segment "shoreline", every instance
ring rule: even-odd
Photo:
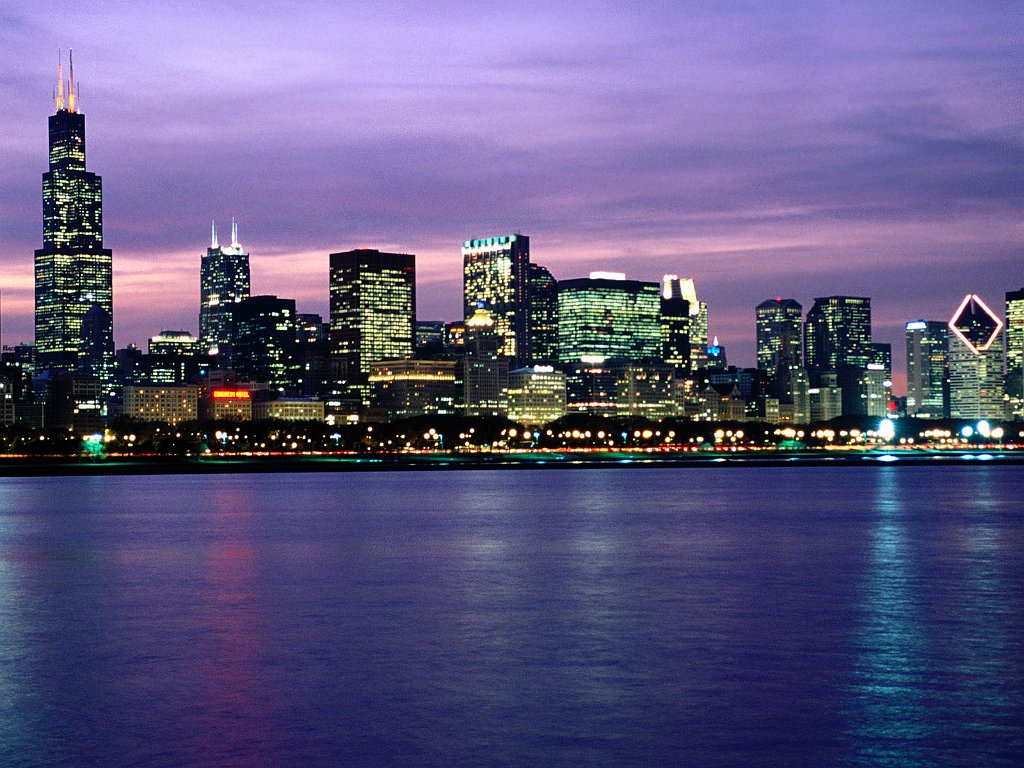
[[[461,454],[350,454],[227,456],[165,456],[88,458],[84,457],[11,457],[0,459],[0,477],[189,474],[229,474],[295,472],[347,472],[461,470],[680,468],[814,466],[916,466],[988,464],[1024,466],[1024,451],[979,450],[951,451],[792,451],[769,453],[608,452],[604,453],[568,452],[528,452]]]

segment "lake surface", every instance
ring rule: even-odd
[[[1021,766],[1024,748],[1024,468],[977,465],[909,467],[630,469],[0,479],[0,766],[494,765],[499,766]]]

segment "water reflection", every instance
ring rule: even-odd
[[[910,767],[931,765],[925,742],[932,734],[925,689],[928,652],[922,617],[921,582],[911,558],[898,467],[883,467],[878,470],[874,509],[875,519],[866,578],[863,591],[863,616],[857,638],[851,720],[858,757],[875,765]]]
[[[18,561],[21,556],[18,550],[16,521],[6,516],[3,504],[6,495],[0,487],[0,572],[0,761],[6,762],[16,755],[22,754],[25,747],[24,740],[29,730],[24,715],[28,709],[23,705],[30,692],[24,684],[23,670],[28,654],[24,639],[27,630],[22,621],[23,592],[18,573]]]
[[[992,470],[987,466],[979,475],[977,483],[972,486],[971,513],[966,525],[962,545],[965,570],[965,594],[972,598],[960,606],[959,617],[962,626],[958,634],[957,645],[962,660],[956,702],[964,729],[974,732],[975,737],[985,738],[989,733],[1012,728],[1014,702],[1007,695],[1004,681],[1015,667],[1009,627],[1014,623],[1014,609],[1006,566],[1005,528],[997,523],[1000,505],[1006,501],[994,495]],[[1001,719],[1005,724],[1002,728],[993,728]]]
[[[195,621],[200,646],[196,655],[198,690],[203,712],[196,730],[202,750],[194,757],[216,755],[223,765],[269,765],[273,732],[268,714],[269,692],[262,687],[266,628],[261,609],[264,601],[257,584],[257,553],[254,547],[254,517],[259,514],[259,504],[248,488],[236,481],[217,485],[205,501],[211,511],[209,541],[202,558],[203,564]]]

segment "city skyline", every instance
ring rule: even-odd
[[[114,249],[115,339],[119,347],[169,329],[197,329],[198,266],[210,218],[240,220],[252,258],[253,293],[295,297],[299,311],[327,314],[327,254],[360,246],[417,254],[420,318],[454,320],[461,316],[461,242],[514,231],[531,236],[533,257],[562,281],[607,268],[650,282],[672,272],[695,277],[710,308],[710,328],[740,365],[754,364],[754,306],[779,294],[808,306],[820,295],[870,295],[875,340],[901,348],[905,323],[916,318],[946,320],[964,293],[976,293],[997,308],[1003,294],[1022,285],[1020,82],[1011,76],[1021,62],[1022,11],[1008,7],[929,6],[929,16],[875,8],[839,12],[786,3],[766,15],[703,11],[686,16],[658,5],[629,15],[606,7],[585,18],[588,35],[570,34],[583,11],[526,9],[518,21],[501,9],[453,22],[448,3],[414,16],[433,46],[367,10],[335,11],[313,5],[272,51],[264,44],[277,12],[239,16],[218,5],[205,17],[166,12],[152,23],[167,41],[155,54],[150,30],[112,52],[111,39],[136,19],[130,11],[115,19],[102,3],[74,13],[56,4],[14,4],[4,13],[0,39],[7,78],[0,85],[10,109],[4,141],[10,164],[0,189],[6,222],[0,242],[5,344],[32,340],[32,252],[40,243],[39,176],[46,168],[42,117],[51,113],[57,46],[73,45],[90,129],[90,169],[105,177],[105,246]],[[503,39],[521,44],[516,60],[480,65],[471,54],[476,31],[505,22]],[[237,64],[199,50],[217,34],[227,34],[248,53]],[[344,54],[327,45],[328,32],[351,31]],[[504,112],[510,111],[520,131],[504,128]],[[667,24],[679,39],[657,32]]]

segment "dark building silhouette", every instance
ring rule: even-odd
[[[233,366],[239,376],[252,382],[265,382],[278,392],[293,392],[299,389],[299,374],[296,353],[296,305],[294,299],[285,299],[270,295],[251,296],[233,306]]]
[[[817,385],[821,373],[846,368],[865,369],[873,359],[874,353],[871,340],[871,312],[870,299],[863,297],[831,296],[816,299],[806,318],[804,332],[806,366],[811,376],[813,385]]]
[[[793,299],[774,298],[764,301],[756,307],[756,342],[757,368],[775,373],[781,365],[801,365],[803,360],[802,347],[802,306]]]
[[[534,363],[553,364],[557,359],[558,317],[557,283],[548,268],[535,264],[529,264],[530,297],[529,320],[530,358]]]

